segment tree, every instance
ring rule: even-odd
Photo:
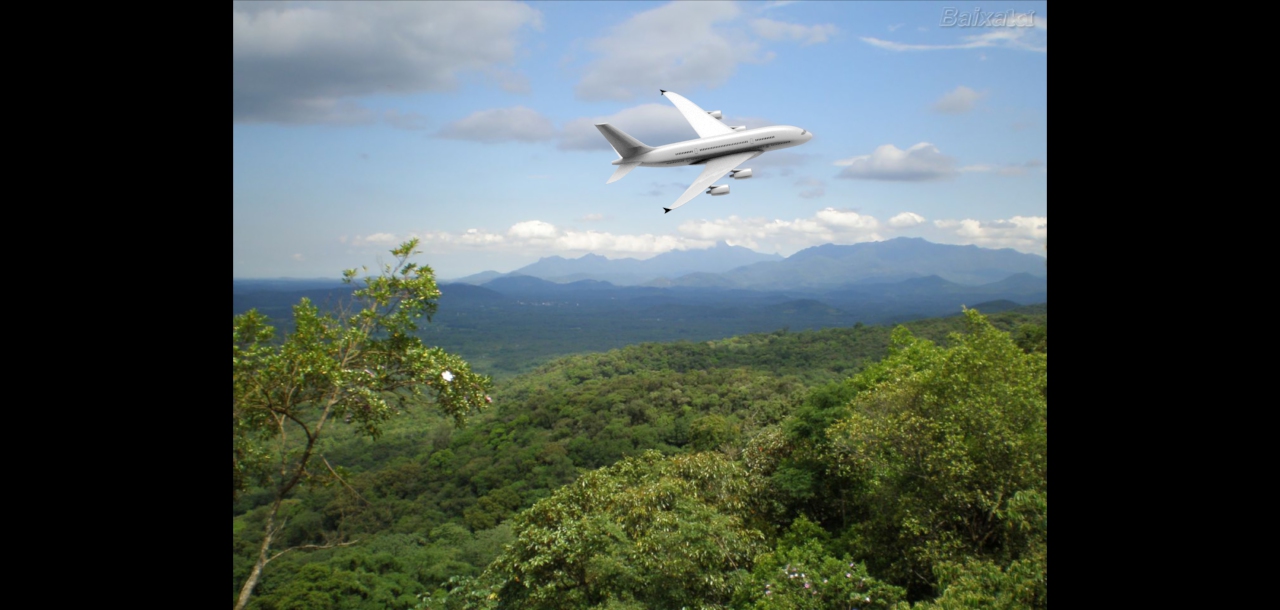
[[[821,527],[800,515],[777,541],[776,550],[756,556],[751,585],[738,588],[732,607],[759,610],[845,610],[852,608],[867,610],[895,608],[906,592],[902,589],[880,581],[867,573],[865,564],[852,561],[847,554],[841,559],[834,556],[827,547],[831,535]]]
[[[294,546],[271,555],[272,539],[286,524],[276,522],[283,504],[301,483],[345,482],[317,449],[328,422],[338,417],[373,438],[379,437],[381,423],[407,407],[431,398],[437,407],[461,426],[466,415],[485,406],[490,378],[473,373],[465,361],[438,348],[426,347],[415,334],[418,319],[434,315],[439,294],[431,268],[410,262],[419,240],[411,240],[392,250],[395,263],[382,265],[380,275],[366,277],[338,312],[323,312],[304,297],[293,309],[293,329],[279,340],[264,316],[255,310],[233,317],[233,501],[254,482],[269,488],[273,494],[257,559],[237,598],[236,609],[244,608],[268,561],[297,548],[321,548],[345,543]],[[357,270],[344,271],[344,283],[354,284]]]
[[[539,610],[566,608],[725,608],[741,582],[749,578],[752,558],[762,549],[763,534],[752,525],[754,510],[743,468],[716,452],[665,457],[653,450],[589,473],[515,517],[512,527],[514,541],[478,581],[464,581],[452,594],[464,607]]]
[[[966,310],[967,334],[951,336],[951,346],[943,348],[912,336],[904,327],[894,331],[892,354],[852,379],[859,392],[850,405],[850,414],[827,430],[832,469],[855,482],[853,497],[863,516],[845,535],[860,558],[865,558],[874,573],[905,586],[915,599],[936,585],[955,584],[950,600],[1013,583],[1019,591],[1000,595],[1042,606],[1046,596],[1043,550],[1047,542],[1047,355],[1022,350],[1007,333],[998,330],[974,310]]]

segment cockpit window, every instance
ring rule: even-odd
[[[801,135],[805,135],[807,133],[806,130],[804,130],[802,129]]]

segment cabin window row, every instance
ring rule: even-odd
[[[732,143],[716,146],[705,148],[701,148],[698,150],[702,151],[711,150],[731,146],[739,145],[749,143],[749,141],[738,142]]]

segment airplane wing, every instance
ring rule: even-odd
[[[703,171],[694,182],[680,197],[676,202],[669,207],[664,208],[665,214],[686,203],[704,191],[708,187],[739,165],[762,154],[762,151],[746,151],[711,159],[706,162]]]
[[[663,95],[671,101],[698,134],[702,138],[733,133],[733,129],[723,123],[719,120],[714,118],[701,108],[687,99],[673,92],[661,90]]]

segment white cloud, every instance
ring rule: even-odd
[[[845,229],[874,231],[879,228],[879,222],[873,217],[859,214],[851,210],[838,210],[834,208],[826,208],[816,213],[815,218],[830,227],[837,227]]]
[[[298,262],[304,262],[304,256],[300,253],[296,253],[290,256],[291,259]]]
[[[957,88],[947,93],[932,106],[935,111],[948,114],[960,114],[968,112],[973,109],[977,101],[987,96],[986,92],[979,92],[965,86],[958,86]]]
[[[888,223],[891,227],[898,228],[909,228],[923,223],[927,220],[922,216],[912,212],[903,212],[889,219]]]
[[[378,94],[404,94],[455,89],[458,74],[473,72],[486,75],[508,89],[519,89],[522,77],[505,69],[516,57],[519,32],[525,28],[541,29],[541,12],[521,3],[453,2],[396,3],[320,3],[296,4],[243,2],[233,4],[233,122],[322,123],[357,123],[374,121],[378,116],[357,104],[359,97]]]
[[[877,47],[893,51],[914,51],[1000,47],[1038,52],[1047,52],[1047,22],[1045,18],[1028,13],[1009,13],[1008,19],[986,21],[976,20],[972,22],[974,26],[983,25],[981,33],[961,36],[961,42],[950,44],[914,44],[889,41],[871,37],[861,37],[862,41]],[[957,29],[943,26],[942,31]],[[970,26],[958,28],[962,30],[974,29]],[[918,29],[922,32],[927,29],[922,27]]]
[[[657,254],[675,250],[702,249],[710,247],[715,243],[692,240],[676,236],[644,234],[640,235],[616,235],[605,232],[588,231],[584,232],[566,231],[556,241],[555,246],[557,250],[577,252],[603,252],[618,253]]]
[[[536,240],[550,239],[556,237],[557,233],[556,227],[552,224],[541,221],[534,220],[520,222],[512,226],[508,231],[508,235],[515,239]]]
[[[933,224],[952,240],[957,240],[965,244],[970,244],[991,248],[1012,248],[1025,252],[1043,254],[1043,246],[1047,237],[1047,217],[1035,216],[1015,216],[1011,218],[984,222],[972,219],[954,220],[936,220]]]
[[[763,18],[750,21],[752,30],[759,36],[768,40],[776,41],[783,40],[800,41],[804,45],[808,45],[826,42],[829,36],[836,34],[838,30],[834,25],[824,24],[808,26]]]
[[[394,234],[382,232],[383,233],[376,233],[365,236],[358,235],[348,241],[354,246],[395,246],[403,241]]]
[[[470,229],[461,233],[437,232],[411,232],[405,237],[416,237],[420,239],[422,247],[428,251],[437,252],[461,248],[483,248],[500,247],[506,244],[507,240],[502,234],[476,229]]]
[[[591,222],[596,222],[601,221],[605,218],[603,214],[595,213],[585,215],[581,219],[582,221]]]
[[[674,2],[635,15],[613,28],[606,35],[587,42],[587,48],[600,56],[586,67],[586,73],[574,90],[578,98],[586,100],[630,100],[639,95],[658,95],[658,89],[684,91],[699,87],[716,87],[726,82],[740,62],[767,61],[769,56],[756,57],[758,44],[723,28],[720,24],[736,19],[741,14],[737,5],[721,2]]]
[[[791,220],[731,217],[712,220],[697,219],[684,222],[677,228],[682,235],[711,242],[725,241],[760,251],[777,252],[787,255],[805,248],[828,243],[849,244],[882,240],[901,235],[924,237],[934,242],[997,248],[1011,248],[1024,252],[1043,255],[1047,232],[1047,217],[1017,216],[1007,219],[980,221],[971,219],[926,221],[924,217],[913,212],[901,212],[882,224],[877,218],[851,210],[828,207],[816,212],[810,217]]]
[[[502,251],[541,256],[556,253],[566,254],[591,252],[599,254],[615,254],[619,256],[638,256],[642,258],[674,250],[704,249],[713,246],[715,242],[674,235],[634,234],[617,234],[592,230],[583,231],[561,228],[545,221],[531,220],[517,223],[503,233],[472,229],[464,233],[436,232],[424,232],[410,234],[421,239],[424,249],[434,252],[444,252],[473,248],[481,248],[487,251]],[[587,215],[583,220],[604,220],[602,214]]]
[[[669,251],[706,249],[722,241],[764,252],[777,252],[787,255],[808,247],[830,243],[849,244],[882,240],[899,235],[921,236],[938,243],[971,244],[992,248],[1010,248],[1043,255],[1047,232],[1047,217],[1021,216],[987,221],[947,219],[930,222],[915,212],[901,212],[883,223],[876,218],[854,210],[825,207],[807,217],[790,220],[731,216],[717,219],[693,219],[682,222],[673,234],[618,234],[604,231],[567,229],[541,220],[521,221],[502,231],[470,228],[464,232],[412,232],[402,235],[377,233],[340,242],[354,246],[370,246],[381,250],[411,237],[419,237],[423,251],[435,253],[513,253],[526,256],[575,255],[589,252],[603,255],[645,258]],[[581,220],[593,221],[604,219],[601,214],[591,214]]]
[[[809,218],[799,218],[789,221],[778,219],[729,217],[724,219],[686,221],[678,227],[679,232],[693,238],[714,242],[723,241],[762,251],[794,252],[807,247],[828,243],[849,244],[883,239],[879,232],[880,224],[874,217],[863,215],[851,210],[839,210],[829,207],[819,211]]]
[[[894,25],[890,25],[886,28],[891,32],[893,32],[902,27],[905,24],[895,24]]]
[[[904,151],[891,144],[886,144],[879,147],[870,155],[863,155],[837,161],[833,164],[846,167],[836,176],[840,178],[892,181],[925,181],[943,179],[954,175],[954,160],[942,154],[936,146],[926,142],[921,142]]]
[[[549,119],[536,111],[522,106],[503,108],[478,111],[464,118],[448,124],[437,133],[435,137],[484,142],[497,142],[513,140],[528,142],[541,141],[553,139],[556,135],[555,127]]]

